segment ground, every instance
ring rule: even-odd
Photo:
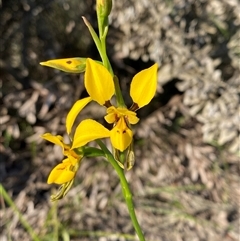
[[[128,92],[130,82],[134,74],[155,62],[159,62],[158,87],[157,92],[151,103],[138,112],[141,122],[134,126],[134,145],[136,160],[134,167],[126,173],[132,191],[137,216],[147,241],[240,241],[239,219],[239,197],[240,193],[239,162],[239,137],[240,55],[239,42],[240,32],[239,1],[193,1],[189,0],[157,1],[114,1],[111,17],[108,42],[108,51],[115,72],[119,77],[124,95],[130,105]],[[88,32],[81,19],[83,15],[96,27],[94,0],[82,1],[21,1],[16,4],[14,0],[3,1],[0,11],[1,25],[1,121],[1,146],[0,175],[3,188],[0,199],[1,207],[0,240],[41,240],[45,241],[68,240],[76,241],[109,240],[137,240],[122,194],[118,178],[110,164],[101,158],[87,158],[83,160],[73,187],[65,198],[55,203],[50,202],[50,195],[56,191],[57,187],[46,183],[49,172],[63,158],[60,149],[42,140],[39,136],[46,132],[57,133],[65,136],[65,117],[72,104],[80,98],[87,96],[83,83],[83,75],[68,74],[40,66],[39,62],[53,58],[76,57],[89,57],[100,59]],[[103,122],[104,109],[93,103],[86,107],[79,120],[90,117]],[[31,229],[36,233],[37,238],[31,237]]]

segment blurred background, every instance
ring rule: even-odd
[[[133,169],[126,174],[133,192],[137,216],[148,241],[239,241],[239,209],[240,181],[239,177],[240,89],[240,6],[239,0],[126,0],[118,1],[114,0],[110,20],[110,26],[108,38],[108,52],[115,72],[118,77],[127,102],[130,106],[129,87],[132,77],[139,71],[150,66],[155,62],[159,63],[158,88],[155,97],[149,105],[139,111],[140,123],[134,126],[136,163]],[[98,240],[137,240],[122,195],[118,178],[111,166],[100,158],[84,159],[72,189],[65,198],[56,203],[50,203],[50,195],[55,192],[57,187],[45,184],[50,171],[63,157],[60,149],[42,140],[39,136],[46,132],[65,135],[65,117],[74,102],[87,95],[83,85],[83,75],[68,74],[49,68],[40,66],[39,62],[55,58],[76,57],[100,58],[81,16],[85,16],[96,29],[95,0],[2,0],[0,12],[1,55],[0,66],[1,92],[1,140],[0,177],[1,183],[25,220],[35,232],[39,240],[87,241]],[[1,209],[0,240],[33,240],[18,214],[0,195]],[[82,113],[79,119],[92,118],[102,121],[105,110],[92,103]]]

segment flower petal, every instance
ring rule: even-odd
[[[77,58],[73,58],[55,59],[43,62],[40,63],[40,65],[46,66],[61,70],[62,71],[70,73],[81,73],[85,71],[86,65],[86,58],[82,58],[76,57]]]
[[[97,102],[101,105],[104,105],[106,101],[109,101],[113,95],[115,90],[114,89],[113,77],[111,75],[107,69],[102,65],[89,58],[87,58],[86,65],[86,70],[84,79],[85,86],[87,91],[91,97],[91,98]]]
[[[125,117],[126,119],[127,117],[127,119],[130,124],[134,124],[138,123],[139,119],[136,115],[136,113],[132,111],[128,110],[127,111]]]
[[[133,102],[137,104],[139,108],[140,108],[148,104],[154,96],[156,91],[157,85],[157,73],[158,65],[155,63],[154,65],[147,69],[141,71],[134,76],[130,87],[130,95],[132,98]]]
[[[75,134],[73,140],[72,147],[71,149],[77,148],[85,145],[89,142],[94,140],[96,139],[110,137],[110,131],[104,127],[104,126],[99,123],[98,122],[91,119],[86,119],[81,122],[76,129]]]
[[[91,101],[91,97],[87,97],[82,99],[75,102],[75,103],[72,107],[67,116],[66,121],[66,128],[68,135],[70,134],[73,124],[77,116],[84,107]]]
[[[121,117],[114,128],[111,131],[111,135],[110,137],[113,147],[121,151],[121,152],[123,151],[131,144],[133,135],[132,131],[128,127],[124,119],[124,117]]]
[[[62,184],[68,182],[73,179],[76,173],[77,172],[72,171],[71,168],[72,164],[71,161],[65,161],[68,159],[65,159],[64,162],[59,164],[55,167],[54,167],[49,176],[47,182],[49,184],[54,183],[58,184]]]
[[[117,111],[116,107],[112,106],[108,108],[107,109],[107,115],[103,118],[110,124],[111,124],[115,122],[116,122],[116,118],[118,117],[117,115]]]
[[[41,136],[41,137],[46,140],[62,147],[63,151],[64,149],[65,144],[63,142],[63,137],[59,135],[55,136],[50,133],[46,133]]]

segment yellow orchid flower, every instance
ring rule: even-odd
[[[86,119],[81,122],[76,128],[72,141],[68,144],[64,143],[62,136],[58,135],[55,136],[50,133],[46,133],[41,137],[48,141],[60,146],[62,149],[63,155],[67,157],[59,164],[53,168],[49,175],[47,182],[49,184],[55,183],[61,185],[57,194],[51,196],[51,200],[54,201],[59,199],[65,196],[71,187],[73,183],[75,177],[80,165],[80,161],[83,159],[83,154],[80,154],[73,149],[76,149],[85,146],[87,143],[96,139],[110,137],[110,131],[103,126],[99,123],[95,121],[90,119]],[[74,122],[78,113],[76,110],[80,110],[92,100],[88,97],[83,99],[76,102],[71,109],[68,114],[66,120],[66,129],[69,136],[70,136]]]
[[[63,142],[63,137],[59,135],[55,136],[50,133],[45,133],[42,137],[42,138],[62,147],[63,155],[68,157],[62,161],[63,162],[59,164],[51,171],[47,181],[48,184],[56,183],[57,184],[62,184],[66,183],[70,181],[74,178],[79,166],[79,163],[82,158],[82,156],[77,154],[74,150],[71,150],[71,146],[70,145]]]
[[[79,166],[79,162],[81,158],[81,156],[78,157],[80,158],[74,158],[73,156],[69,156],[69,157],[63,160],[62,163],[59,164],[55,167],[54,167],[49,176],[48,179],[47,183],[49,184],[54,183],[58,184],[62,184],[66,183],[70,181],[74,178]]]
[[[87,58],[86,63],[86,70],[84,80],[85,85],[86,89],[90,96],[88,101],[93,100],[97,102],[101,105],[107,107],[107,113],[105,119],[108,123],[113,124],[113,128],[110,132],[110,137],[113,147],[122,152],[128,148],[132,142],[133,134],[130,125],[135,124],[140,120],[136,115],[135,111],[141,108],[149,103],[154,96],[156,91],[157,85],[157,70],[158,66],[155,64],[149,68],[142,71],[135,75],[131,83],[130,90],[130,96],[132,97],[133,103],[132,107],[129,110],[125,107],[115,107],[111,105],[110,101],[115,92],[114,87],[113,77],[109,72],[104,66],[89,58]],[[74,109],[74,113],[78,114],[81,110],[76,106],[72,108]]]

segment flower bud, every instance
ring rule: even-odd
[[[111,11],[112,7],[112,0],[97,0],[97,12],[101,18],[104,17],[102,18],[108,17]]]
[[[72,73],[81,73],[85,71],[86,65],[86,58],[75,57],[77,58],[73,58],[55,59],[42,62],[39,64],[41,65],[57,69],[65,72]]]

